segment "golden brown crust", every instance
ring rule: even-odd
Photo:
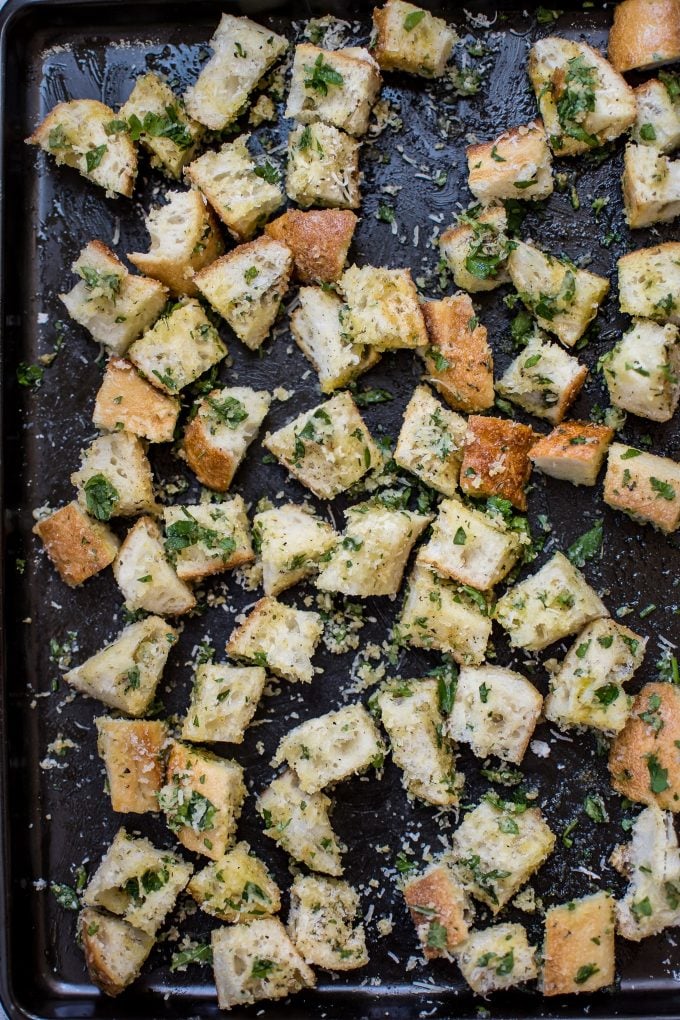
[[[265,227],[265,233],[273,239],[287,246],[293,254],[296,274],[299,281],[306,284],[311,284],[337,281],[341,275],[346,261],[348,251],[358,220],[357,216],[349,210],[328,209],[308,211],[289,210]]]
[[[624,0],[615,8],[613,24],[610,31],[608,47],[608,60],[619,73],[635,69],[648,69],[677,60],[680,56],[680,0]]]
[[[589,422],[573,420],[561,423],[547,435],[539,438],[532,447],[529,456],[532,461],[544,458],[559,458],[588,464],[595,457],[602,461],[607,447],[614,437],[614,430],[606,426],[594,424]]]
[[[494,404],[493,359],[487,340],[487,329],[478,323],[469,294],[461,292],[442,300],[423,302],[422,307],[430,345],[424,352],[426,380],[433,384],[453,409],[470,413],[488,409]],[[437,368],[437,359],[443,359]]]
[[[104,717],[97,720],[98,738],[98,750],[106,766],[112,810],[116,812],[142,813],[159,810],[157,796],[163,784],[164,770],[161,753],[168,734],[166,723],[159,721],[133,720],[122,720]]]
[[[576,399],[585,383],[588,373],[588,366],[581,365],[578,372],[569,384],[561,393],[559,403],[556,412],[555,421],[561,422]]]
[[[612,743],[609,759],[609,766],[613,787],[624,796],[637,803],[656,804],[663,810],[680,811],[680,756],[677,743],[680,739],[680,691],[673,683],[653,682],[645,685],[635,699],[628,722]],[[666,770],[666,788],[656,793],[650,788],[655,776],[657,787],[663,785],[663,773],[658,770]]]
[[[236,458],[228,451],[219,449],[211,443],[205,427],[198,414],[189,424],[185,432],[183,447],[187,463],[202,484],[218,492],[226,492],[231,484],[237,465]]]
[[[612,984],[615,976],[615,954],[614,950],[615,928],[614,899],[607,893],[601,892],[570,903],[558,905],[548,910],[545,922],[545,931],[543,977],[543,995],[548,996],[594,991]]]
[[[650,523],[665,533],[673,533],[680,525],[680,482],[677,477],[677,465],[670,459],[653,456],[659,479],[664,482],[664,460],[673,468],[673,473],[665,483],[670,486],[673,493],[672,498],[665,498],[652,485],[652,480],[659,482],[648,461],[637,460],[637,455],[630,460],[622,458],[621,451],[624,447],[614,443],[609,451],[607,469],[604,481],[603,499],[608,505],[646,523]]]
[[[223,856],[231,841],[226,814],[236,806],[225,802],[225,779],[224,766],[234,764],[224,759],[206,761],[206,757],[199,754],[191,747],[176,741],[169,751],[166,769],[166,783],[172,784],[174,779],[186,789],[188,787],[208,799],[217,810],[213,828],[203,831],[197,831],[190,826],[182,826],[177,833],[177,838],[182,845],[191,851],[203,854],[215,861]]]
[[[464,451],[460,474],[460,488],[468,495],[479,498],[497,496],[507,499],[519,510],[526,511],[527,501],[524,489],[531,472],[530,450],[534,442],[534,431],[528,426],[509,420],[472,415],[468,420],[468,428],[464,442]]]
[[[372,17],[376,38],[372,51],[374,57],[383,70],[389,70],[395,68],[395,62],[392,58],[391,50],[385,43],[388,32],[389,8],[386,6],[382,8],[374,8],[372,12]]]
[[[76,587],[111,564],[115,558],[118,548],[118,542],[107,526],[89,517],[76,502],[72,502],[36,524],[32,530],[44,543],[47,554],[62,578],[69,586]]]
[[[432,947],[425,943],[422,949],[427,960],[445,956],[468,937],[468,925],[464,915],[465,901],[463,891],[446,865],[429,868],[423,875],[408,883],[403,890],[405,899],[417,930],[429,927],[429,922],[436,921],[446,929],[447,937],[447,950]],[[422,913],[418,908],[423,908]]]
[[[200,569],[190,570],[186,568],[182,569],[181,565],[178,565],[177,572],[180,579],[188,583],[197,582],[207,577],[230,570],[251,562],[255,560],[255,553],[244,550],[238,550],[226,561],[217,558],[214,563],[205,563]]]
[[[140,376],[132,364],[124,358],[114,357],[109,360],[102,384],[97,394],[93,415],[93,422],[97,428],[115,432],[121,422],[125,430],[147,439],[151,442],[170,442],[173,437],[180,406],[179,400],[163,393]]]

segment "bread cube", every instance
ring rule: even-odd
[[[397,464],[417,476],[427,485],[448,496],[453,496],[457,489],[466,423],[463,417],[442,407],[427,385],[419,385],[415,390],[406,408],[394,455]]]
[[[639,523],[650,523],[663,532],[672,533],[680,527],[680,463],[615,442],[609,449],[606,475],[604,482],[604,501],[611,507],[622,511]]]
[[[95,519],[106,521],[115,516],[132,516],[144,513],[156,513],[158,509],[154,496],[152,471],[142,441],[136,436],[122,431],[100,436],[82,451],[80,469],[71,475],[71,483],[78,489],[78,499],[82,507]]]
[[[448,228],[439,238],[439,247],[445,261],[452,273],[456,286],[470,292],[482,292],[491,290],[510,280],[507,271],[507,259],[511,245],[507,233],[507,217],[504,205],[477,206],[460,216],[456,224]]]
[[[671,153],[680,146],[680,105],[674,100],[665,84],[658,79],[650,79],[634,89],[637,106],[637,118],[630,135],[636,143],[649,145],[663,153]]]
[[[163,512],[166,532],[165,549],[180,579],[192,582],[199,581],[208,576],[252,562],[255,558],[250,539],[249,526],[245,504],[241,496],[236,496],[231,500],[220,503],[204,503],[197,505],[175,505],[165,508]]]
[[[306,793],[312,794],[351,776],[365,772],[370,767],[380,768],[384,758],[385,747],[371,717],[362,704],[355,703],[318,717],[309,719],[290,730],[281,740],[272,763],[278,765],[285,761],[296,772],[301,789]]]
[[[127,608],[133,612],[140,609],[160,615],[182,615],[194,608],[196,601],[190,589],[178,576],[169,559],[165,549],[160,528],[151,517],[143,517],[129,530],[120,548],[113,564],[113,573],[124,597]]]
[[[265,171],[256,166],[247,146],[249,135],[242,135],[232,142],[226,143],[217,151],[208,150],[185,168],[185,176],[192,185],[201,191],[234,238],[238,241],[248,241],[284,201],[279,186],[266,180]]]
[[[226,647],[227,655],[264,667],[293,683],[298,682],[309,683],[313,679],[314,669],[311,660],[323,630],[320,614],[295,609],[268,595],[256,602],[246,618],[232,633]]]
[[[151,165],[160,169],[170,178],[180,179],[183,167],[194,157],[204,132],[202,126],[186,114],[183,104],[177,98],[168,84],[155,73],[147,73],[137,78],[131,94],[117,114],[117,118],[128,126],[124,129],[149,152]]]
[[[162,754],[168,735],[167,723],[156,720],[135,720],[100,717],[95,720],[98,735],[97,750],[106,767],[107,788],[111,798],[111,809],[116,812],[141,814],[158,810],[158,794],[163,783],[164,772]]]
[[[426,960],[442,957],[451,958],[453,950],[468,937],[468,925],[472,917],[472,910],[466,895],[447,863],[435,860],[424,872],[406,880],[401,887]]]
[[[608,293],[610,285],[608,280],[541,251],[533,245],[518,240],[508,258],[508,269],[511,280],[528,309],[535,317],[542,328],[555,335],[566,346],[571,347],[582,337],[590,323],[596,316],[600,305]]]
[[[144,379],[129,362],[122,358],[112,357],[108,361],[101,386],[96,396],[92,420],[96,428],[112,432],[123,431],[136,435],[153,443],[172,441],[180,408],[179,400],[162,393]]]
[[[534,467],[550,477],[568,481],[575,485],[595,485],[609,445],[614,437],[614,430],[606,426],[580,421],[568,421],[560,424],[547,435],[538,439],[531,448],[529,455]]]
[[[268,336],[288,287],[292,265],[292,255],[287,247],[267,237],[260,238],[239,246],[199,272],[195,278],[197,288],[219,314],[227,321],[238,337],[252,350],[258,349]]]
[[[325,50],[307,42],[296,45],[285,116],[303,124],[310,124],[321,121],[354,136],[366,134],[371,110],[380,90],[381,78],[378,65],[367,49],[356,47],[334,50]]]
[[[253,854],[247,842],[239,842],[220,859],[212,862],[192,877],[187,887],[189,892],[204,912],[228,923],[246,922],[261,916],[277,913],[281,905],[280,891],[263,862]]]
[[[451,747],[442,734],[442,724],[437,679],[417,679],[405,681],[390,681],[382,686],[376,697],[382,723],[389,736],[393,761],[402,771],[402,784],[409,794],[428,803],[443,807],[458,804],[462,777],[456,775],[454,754]]]
[[[680,325],[680,301],[676,296],[680,287],[680,242],[667,242],[654,247],[641,249],[629,253],[617,260],[620,310],[632,316]]]
[[[83,901],[86,906],[105,909],[122,918],[137,929],[153,937],[173,907],[180,892],[185,888],[193,870],[192,866],[174,853],[156,848],[148,839],[132,837],[121,827],[84,891]]]
[[[263,569],[263,586],[266,595],[276,595],[314,573],[318,568],[319,562],[336,544],[338,537],[332,526],[319,518],[306,507],[287,504],[257,513],[253,519],[253,536],[259,548],[259,555]]]
[[[646,227],[658,222],[665,222],[675,219],[680,213],[680,161],[674,161],[656,149],[648,146],[629,143],[626,147],[624,158],[624,170],[622,180],[626,220],[630,228],[639,228]]]
[[[612,405],[653,421],[667,421],[672,418],[680,399],[680,331],[670,323],[663,325],[647,320],[637,319],[610,352],[601,359]]]
[[[608,42],[608,56],[613,67],[622,72],[637,69],[645,70],[675,61],[680,57],[680,10],[677,0],[621,0],[614,9],[614,19]]]
[[[439,505],[430,540],[420,550],[419,561],[443,576],[483,591],[489,590],[506,576],[520,557],[522,550],[522,542],[519,533],[510,530],[500,515],[489,515],[468,507],[457,499],[444,499]]]
[[[461,973],[467,983],[477,995],[484,996],[534,980],[538,975],[536,948],[529,944],[526,930],[521,924],[504,923],[484,929],[472,931],[465,943],[457,949],[456,957]]]
[[[343,273],[340,284],[347,306],[342,312],[341,321],[344,330],[355,343],[368,344],[381,350],[424,347],[429,340],[415,285],[412,279],[410,269],[392,269],[353,265]]]
[[[442,19],[434,17],[431,13],[403,0],[388,0],[382,8],[374,8],[372,15],[376,36],[373,53],[382,70],[398,70],[428,78],[437,78],[443,75],[454,45],[459,40],[456,31]]]
[[[211,263],[222,254],[223,246],[216,218],[199,190],[166,193],[167,204],[153,208],[146,218],[145,223],[150,236],[150,249],[148,253],[135,252],[128,254],[128,258],[142,273],[159,280],[168,287],[173,296],[187,295],[195,298],[198,292],[194,280],[196,272]]]
[[[610,892],[600,891],[591,895],[552,907],[546,913],[543,951],[542,992],[546,996],[592,992],[613,984],[615,977],[615,904]]]
[[[543,698],[534,686],[519,673],[499,666],[486,665],[477,667],[464,666],[460,670],[453,709],[444,729],[452,740],[470,745],[474,754],[481,759],[494,754],[503,760],[516,764],[521,763],[541,713]]]
[[[118,549],[119,541],[107,525],[88,516],[75,500],[36,523],[32,530],[43,542],[47,555],[64,581],[71,587],[76,587],[114,562]]]
[[[284,465],[291,475],[312,491],[318,498],[330,500],[356,483],[369,471],[379,469],[383,462],[382,454],[371,436],[351,395],[344,390],[317,407],[305,412],[274,433],[266,435],[263,445]]]
[[[420,514],[404,509],[394,509],[382,504],[378,498],[350,507],[344,512],[346,527],[343,535],[322,567],[316,581],[317,589],[362,597],[396,595],[400,589],[405,566],[414,544],[432,519],[431,515]]]
[[[631,88],[598,51],[586,43],[552,36],[537,40],[529,54],[528,72],[551,147],[557,156],[579,155],[618,137],[634,123],[636,114],[635,96]]]
[[[78,920],[78,931],[90,980],[109,997],[116,997],[137,978],[154,945],[154,938],[117,917],[103,911],[86,908],[81,911]]]
[[[623,684],[630,680],[641,664],[644,657],[647,640],[624,626],[610,619],[600,619],[586,626],[568,652],[565,658],[551,677],[549,694],[544,705],[544,716],[564,729],[574,726],[588,726],[609,733],[620,733],[628,719],[632,698],[623,691]]]
[[[175,306],[129,348],[128,358],[150,382],[172,396],[190,384],[226,356],[227,350],[197,299],[188,299],[183,303]]]
[[[609,763],[612,787],[635,803],[656,804],[662,809],[674,812],[680,811],[680,760],[676,741],[680,739],[680,691],[675,685],[664,682],[646,683],[636,697],[629,717],[611,745]]]
[[[183,452],[188,465],[202,484],[219,492],[227,492],[237,470],[268,412],[271,401],[270,393],[241,386],[236,386],[212,391],[198,403],[197,412],[186,427],[183,445]]]
[[[295,947],[281,921],[273,917],[255,919],[249,923],[213,929],[211,937],[214,972],[219,1009],[225,1010],[262,1001],[284,998],[307,987],[315,987],[315,976]]]
[[[184,97],[187,109],[191,116],[214,131],[222,131],[240,115],[248,100],[250,94],[267,71],[288,47],[287,40],[270,29],[245,18],[223,13],[218,26],[209,44],[214,54],[202,69],[196,82],[187,89]]]
[[[588,368],[557,345],[549,341],[540,331],[536,331],[529,339],[524,349],[508,367],[496,385],[497,392],[528,412],[555,424],[562,421],[583,387],[588,374]]]
[[[492,141],[470,145],[466,150],[468,169],[468,187],[475,197],[484,204],[510,199],[534,200],[547,198],[553,191],[552,158],[545,131],[539,119],[527,125],[522,125],[508,130]]]
[[[208,663],[197,665],[191,696],[191,701],[182,726],[182,738],[187,741],[242,743],[246,729],[255,713],[266,683],[266,673],[262,667],[236,667],[223,664]]]
[[[438,650],[452,655],[456,662],[477,664],[483,662],[492,628],[489,608],[483,595],[473,589],[444,580],[417,557],[408,585],[407,592],[395,632],[401,642],[410,646]]]
[[[610,616],[607,608],[587,582],[581,572],[560,552],[556,552],[536,573],[509,588],[496,605],[495,618],[508,633],[512,647],[520,647],[530,651],[538,651],[570,635],[577,633],[587,624],[594,620]]]
[[[358,209],[361,203],[359,161],[360,141],[328,124],[314,123],[295,128],[288,136],[286,190],[290,199],[305,208],[315,205],[345,209]]]
[[[150,616],[124,628],[117,638],[79,666],[73,668],[64,675],[65,681],[85,695],[96,698],[112,708],[135,717],[144,715],[152,702],[171,648],[177,640],[177,632],[159,617]]]
[[[530,427],[510,420],[472,415],[468,418],[466,435],[463,444],[463,458],[461,463],[459,484],[464,493],[475,498],[498,496],[510,501],[517,509],[525,511],[527,507],[525,487],[530,477],[531,469],[529,453],[534,441],[534,433]]]
[[[616,903],[617,932],[628,940],[638,942],[669,927],[677,927],[680,923],[680,853],[672,815],[653,805],[644,809],[635,820],[630,843],[616,849],[612,855],[612,862],[630,881],[624,897]]]
[[[360,911],[360,899],[356,890],[348,883],[339,879],[297,874],[291,888],[291,903],[287,926],[290,936],[306,963],[335,971],[354,970],[366,965],[368,960],[363,923],[354,924]]]
[[[95,100],[80,99],[57,104],[26,141],[30,144],[37,145],[55,158],[58,166],[63,164],[76,168],[82,176],[105,189],[108,195],[114,196],[118,193],[130,198],[133,192],[137,173],[137,152],[128,135],[109,130],[116,116],[111,108]]]
[[[346,385],[375,364],[380,358],[380,353],[372,347],[362,344],[353,343],[344,331],[341,319],[344,305],[336,294],[320,287],[302,287],[299,291],[299,305],[291,315],[290,326],[295,341],[318,373],[321,392],[326,394]]]
[[[358,222],[356,215],[349,210],[330,209],[303,211],[291,209],[265,226],[265,234],[289,248],[293,256],[295,275],[302,284],[313,284],[337,282],[344,268],[352,238]]]
[[[461,292],[441,300],[423,302],[422,307],[428,334],[428,346],[422,352],[425,365],[425,380],[434,386],[452,409],[468,413],[486,410],[494,404],[493,357],[487,338],[487,329],[478,321],[469,295]]]
[[[88,243],[71,267],[81,279],[68,293],[59,295],[71,318],[85,328],[95,341],[116,354],[123,354],[132,342],[156,321],[165,306],[167,289],[158,281],[132,275],[106,245],[96,240]]]
[[[473,810],[467,813],[452,837],[452,855],[455,871],[467,892],[487,905],[493,915],[497,914],[548,857],[554,848],[555,838],[538,807],[517,811],[514,801],[496,806],[485,799]]]
[[[303,863],[312,870],[335,876],[343,875],[341,855],[346,849],[332,829],[329,818],[331,799],[321,792],[310,794],[302,791],[296,773],[288,768],[260,794],[256,807],[264,822],[265,834],[277,842],[291,857]]]

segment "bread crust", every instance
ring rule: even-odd
[[[358,222],[357,216],[350,210],[332,209],[303,211],[292,209],[265,226],[265,234],[288,247],[293,254],[296,277],[301,283],[311,284],[337,281],[342,274],[352,238]]]
[[[119,544],[117,539],[107,526],[88,516],[74,500],[34,526],[33,531],[43,542],[48,556],[64,581],[71,587],[76,587],[111,564],[116,556]]]
[[[624,0],[615,7],[613,24],[609,34],[608,58],[613,67],[620,73],[635,69],[649,69],[675,61],[680,57],[680,0]]]
[[[451,952],[467,938],[469,929],[466,916],[470,911],[464,891],[448,866],[442,862],[431,866],[427,870],[404,885],[403,894],[422,945],[423,952],[427,960],[450,956]],[[427,931],[433,918],[446,929],[446,948],[442,949],[427,945]],[[419,907],[425,910],[419,911]]]
[[[168,732],[165,722],[154,720],[130,720],[101,717],[96,720],[98,735],[97,749],[105,764],[112,811],[126,813],[144,813],[158,810],[157,795],[162,786],[164,771],[161,754]]]
[[[680,811],[680,758],[676,744],[680,737],[680,690],[673,684],[662,682],[646,683],[637,696],[625,727],[616,737],[610,749],[609,762],[612,786],[623,796],[637,803],[656,804],[663,810]],[[657,794],[651,790],[651,770],[655,765],[667,771],[667,788]]]
[[[144,379],[128,360],[115,356],[109,359],[102,383],[96,397],[92,421],[97,428],[108,431],[117,431],[120,422],[126,431],[144,438],[153,443],[168,442],[172,441],[180,407],[179,400],[164,393]]]
[[[547,996],[592,992],[612,984],[615,976],[615,955],[614,950],[615,918],[613,897],[607,892],[602,891],[578,900],[550,908],[546,914],[543,959],[542,992]],[[591,968],[593,973],[583,978]]]
[[[614,430],[606,426],[575,420],[561,423],[547,435],[539,438],[531,448],[529,456],[534,465],[545,474],[570,481],[574,484],[594,485],[603,462],[608,447],[614,437]]]
[[[468,294],[462,292],[438,301],[423,302],[422,307],[430,345],[424,352],[426,380],[436,388],[452,409],[472,413],[488,409],[494,402],[493,369],[493,356],[487,341],[487,329],[477,321],[472,302]],[[437,366],[438,356],[448,363]]]
[[[219,449],[208,441],[205,427],[197,415],[189,424],[185,432],[183,448],[188,465],[202,484],[218,492],[226,492],[231,484],[237,465],[237,459],[228,451]]]
[[[460,475],[460,488],[468,495],[479,498],[497,496],[507,499],[518,509],[524,511],[527,507],[525,488],[531,473],[529,454],[535,440],[534,431],[528,426],[509,420],[471,415],[468,420],[468,426]]]

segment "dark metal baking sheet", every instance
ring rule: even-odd
[[[77,466],[79,450],[92,435],[91,410],[102,367],[92,342],[75,323],[63,327],[65,343],[37,392],[16,386],[16,367],[52,350],[64,316],[57,294],[70,286],[70,261],[90,238],[118,239],[118,253],[146,248],[143,212],[168,184],[144,163],[135,199],[111,201],[68,168],[58,169],[21,142],[53,104],[68,97],[98,97],[115,106],[125,99],[139,71],[157,69],[181,90],[194,77],[221,9],[246,12],[295,37],[302,17],[330,12],[358,24],[357,42],[368,39],[369,3],[244,3],[66,0],[9,0],[2,13],[3,195],[2,221],[4,602],[2,608],[3,697],[0,701],[2,845],[0,996],[10,1017],[203,1017],[218,1015],[209,967],[170,974],[171,941],[159,943],[138,982],[114,1003],[97,994],[87,981],[81,953],[74,941],[75,914],[64,911],[42,887],[43,879],[73,884],[74,868],[85,860],[91,872],[122,821],[168,847],[173,840],[160,817],[117,817],[109,810],[92,722],[102,706],[67,692],[49,645],[77,634],[74,663],[94,652],[122,626],[120,595],[109,571],[73,592],[60,582],[31,536],[32,508],[71,499],[70,474]],[[363,153],[365,199],[351,257],[360,262],[412,267],[428,296],[437,296],[436,251],[426,243],[435,224],[443,229],[470,198],[465,186],[464,147],[471,132],[481,140],[535,115],[525,72],[526,50],[535,36],[555,30],[603,45],[611,11],[570,5],[554,26],[538,25],[531,12],[469,0],[468,11],[452,3],[437,6],[469,40],[479,38],[490,51],[480,59],[461,46],[455,59],[484,69],[483,91],[467,99],[402,75],[386,75],[383,93],[403,120],[403,131],[385,130]],[[371,960],[367,969],[333,979],[319,971],[319,989],[288,1002],[261,1004],[241,1014],[283,1017],[471,1017],[481,1010],[450,963],[408,967],[419,951],[396,885],[393,861],[408,846],[419,860],[449,835],[456,819],[405,799],[396,767],[388,762],[383,779],[355,779],[337,788],[334,826],[348,845],[345,876],[363,891]],[[584,571],[612,608],[631,606],[626,622],[651,638],[647,658],[632,687],[655,677],[659,635],[678,640],[678,542],[632,524],[602,505],[601,487],[583,491],[535,475],[530,499],[533,528],[540,535],[539,514],[548,514],[552,525],[535,568],[556,548],[564,549],[599,517],[605,518],[604,556]],[[621,800],[609,789],[602,749],[592,733],[557,740],[545,723],[534,735],[551,747],[547,759],[528,752],[523,769],[558,836],[574,817],[579,820],[570,852],[560,844],[534,882],[538,895],[551,903],[601,887],[622,888],[605,857],[623,834]],[[566,191],[528,213],[523,232],[554,253],[590,258],[592,269],[612,277],[616,257],[628,248],[675,236],[675,226],[630,234],[624,225],[620,197],[621,143],[604,165],[557,161],[578,189],[582,206],[575,212]],[[618,988],[586,999],[544,1000],[533,990],[508,993],[483,1004],[493,1017],[680,1016],[678,934],[670,932],[637,945],[618,940]],[[322,648],[315,661],[326,670],[310,687],[283,685],[263,700],[236,758],[245,765],[249,794],[239,831],[288,885],[287,856],[261,834],[252,798],[270,780],[270,757],[292,719],[312,717],[351,698],[353,652],[334,657]],[[315,377],[283,327],[258,358],[224,330],[234,367],[221,366],[220,378],[270,389],[282,384],[295,392],[288,402],[274,402],[266,424],[271,430],[320,400]],[[187,702],[192,649],[207,636],[221,656],[235,613],[258,597],[227,578],[206,583],[205,592],[226,593],[227,602],[185,622],[161,689],[167,713],[180,713]],[[394,401],[364,411],[372,430],[393,437],[420,370],[414,356],[389,353],[360,383],[390,389]],[[276,465],[263,465],[261,445],[255,442],[233,488],[250,501],[284,492],[299,501],[309,495]],[[512,357],[503,289],[474,299],[492,342],[498,373]],[[623,432],[626,439],[680,458],[677,423],[658,425],[630,417]],[[592,369],[625,323],[618,314],[615,287],[598,319],[599,333],[579,355]],[[369,599],[361,642],[382,641],[399,603]],[[465,801],[474,803],[488,786],[473,755],[462,748],[459,763],[467,778]],[[392,672],[416,677],[439,663],[435,653],[403,652]],[[594,371],[574,411],[578,417],[607,402],[599,375]],[[163,482],[189,475],[166,449],[152,449],[154,469]],[[598,827],[582,812],[583,797],[600,791],[613,820]],[[383,186],[393,184],[398,233],[375,217]],[[522,656],[510,653],[499,630],[493,638],[500,662],[527,668]],[[254,131],[256,146],[285,138],[285,124]],[[208,917],[193,915],[180,928],[199,935],[212,927]],[[48,748],[60,735],[75,743],[61,758]],[[516,914],[540,940],[540,917]],[[297,587],[283,596],[299,606],[308,591]],[[590,204],[596,196],[609,199],[597,221]],[[543,692],[547,675],[538,663],[531,676]],[[376,923],[391,918],[393,933],[379,938]],[[447,171],[443,187],[426,179]],[[174,500],[198,494],[195,484]],[[337,521],[344,501],[332,504]]]

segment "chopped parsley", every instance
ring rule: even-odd
[[[88,513],[100,521],[108,521],[113,514],[120,500],[120,494],[113,484],[102,474],[98,473],[88,478],[83,486]]]
[[[424,10],[415,10],[408,13],[403,20],[403,27],[406,32],[411,32],[423,19],[425,17],[427,12]]]
[[[107,144],[103,144],[89,150],[85,153],[86,163],[86,170],[89,174],[99,166],[107,150]]]
[[[583,567],[586,561],[592,559],[600,552],[603,539],[603,521],[601,518],[593,527],[578,538],[567,550],[567,556],[571,563],[578,567]]]
[[[668,780],[668,769],[663,768],[655,754],[651,753],[646,755],[647,765],[649,773],[649,785],[650,791],[657,794],[661,793],[670,788]]]
[[[170,971],[174,972],[185,967],[189,964],[193,963],[202,964],[208,964],[212,963],[212,949],[210,943],[200,943],[187,949],[173,953],[171,958]]]
[[[324,61],[324,54],[319,54],[313,66],[305,65],[304,70],[309,74],[304,80],[305,88],[313,90],[324,96],[328,95],[329,86],[342,86],[344,83],[344,78],[332,65]]]

